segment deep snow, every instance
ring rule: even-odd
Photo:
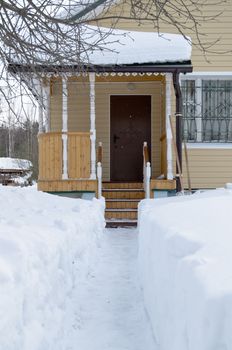
[[[0,350],[143,350],[156,350],[154,338],[144,307],[143,298],[138,278],[137,251],[137,232],[133,229],[104,230],[104,203],[98,200],[88,201],[64,198],[39,192],[34,188],[13,188],[0,186]]]
[[[231,223],[232,191],[220,189],[190,196],[151,200],[146,200],[141,203],[139,209],[139,262],[146,307],[149,313],[156,339],[162,350],[232,350],[232,335],[231,331],[232,319],[232,232]]]
[[[100,201],[87,201],[75,199],[69,199],[38,192],[33,187],[21,188],[13,188],[0,186],[0,319],[0,350],[68,350],[61,347],[61,341],[65,333],[64,320],[72,291],[78,280],[88,275],[95,261],[97,249],[104,225],[104,207]]]

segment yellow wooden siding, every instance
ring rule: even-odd
[[[165,105],[164,92],[165,86],[163,83],[164,78],[159,76],[148,77],[137,77],[138,82],[135,77],[121,77],[121,83],[118,77],[111,78],[107,82],[106,78],[97,78],[96,87],[96,120],[97,142],[103,142],[103,178],[106,182],[110,180],[110,95],[121,94],[151,95],[152,99],[152,176],[159,176],[161,171],[161,154],[160,137],[165,124],[164,121],[164,111]],[[68,130],[71,132],[77,131],[88,132],[90,128],[90,116],[89,83],[73,78],[68,84]],[[134,81],[136,90],[132,92],[127,88],[128,81]],[[57,115],[52,108],[51,113],[51,121],[54,126]],[[62,94],[60,89],[60,100],[62,100]],[[73,174],[73,168],[70,173]],[[70,146],[73,147],[73,142]],[[60,131],[62,127],[60,124]],[[142,81],[144,78],[145,82]]]
[[[195,149],[188,149],[188,153],[190,174],[192,188],[211,188],[220,187],[224,186],[226,182],[232,182],[232,149],[216,149],[214,148],[210,149],[199,148]],[[187,183],[186,164],[184,155],[183,151],[183,166],[184,184],[187,189]]]
[[[97,181],[95,180],[56,180],[58,181],[50,180],[51,181],[45,180],[39,180],[38,183],[38,189],[39,191],[52,192],[69,192],[76,191],[87,192],[85,191],[93,192],[97,193]]]
[[[85,80],[81,81],[77,78],[72,78],[74,79],[69,79],[68,88],[68,131],[85,132],[89,132],[90,128],[90,105],[89,88],[89,84]]]
[[[136,89],[132,94],[127,88],[127,83],[96,83],[96,120],[97,142],[103,142],[103,178],[106,182],[110,180],[110,95],[151,95],[152,99],[152,119],[151,123],[152,137],[152,153],[151,157],[152,163],[152,176],[159,176],[161,170],[160,166],[161,158],[160,138],[161,134],[161,119],[163,115],[163,105],[162,98],[163,84],[159,81],[155,82],[149,82],[143,83],[141,82],[135,83]]]
[[[53,131],[61,131],[62,129],[62,82],[61,78],[59,79],[52,79],[51,81],[50,96],[50,130]]]
[[[232,35],[232,28],[231,24],[232,20],[232,0],[228,0],[214,5],[210,3],[204,2],[204,6],[202,6],[202,16],[209,16],[213,17],[216,16],[214,20],[207,20],[200,25],[200,35],[203,43],[215,43],[210,49],[212,51],[207,53],[207,60],[201,50],[194,46],[193,45],[192,58],[193,66],[195,71],[231,71],[232,69],[231,39]],[[97,23],[104,26],[109,26],[113,25],[121,29],[128,30],[151,31],[158,31],[154,27],[154,23],[147,21],[137,23],[139,22],[127,19],[114,20],[116,19],[109,19],[105,20],[101,20]],[[130,2],[123,2],[111,8],[106,16],[117,16],[123,13],[123,17],[130,18]],[[175,27],[161,21],[159,22],[160,28],[160,32],[169,33],[178,33]],[[195,43],[196,41],[196,34],[194,32],[186,32],[185,34],[190,36]],[[181,21],[181,17],[178,17],[178,21]],[[190,6],[186,0],[186,5]]]

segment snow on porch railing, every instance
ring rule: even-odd
[[[150,188],[151,170],[151,165],[149,159],[149,155],[147,143],[148,142],[144,142],[143,149],[143,157],[144,161],[143,174],[143,181],[145,194],[145,198],[148,199],[150,198]]]
[[[97,173],[98,189],[98,198],[100,199],[102,195],[102,157],[103,151],[102,146],[102,142],[99,142],[97,153]]]

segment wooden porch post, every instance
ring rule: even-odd
[[[68,141],[67,139],[68,123],[68,104],[67,106],[68,98],[67,79],[65,76],[63,79],[62,77],[62,133],[63,153],[63,166],[62,179],[64,180],[68,179],[68,149],[67,145]]]
[[[95,118],[96,114],[95,107],[95,73],[90,72],[92,73],[89,73],[90,89],[90,130],[91,150],[91,166],[90,179],[96,179],[96,133]]]
[[[171,107],[171,89],[172,77],[172,73],[166,73],[166,135],[167,151],[166,155],[167,159],[167,177],[168,181],[173,179],[173,175],[172,156],[172,134],[170,125]]]

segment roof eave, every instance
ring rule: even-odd
[[[85,65],[81,66],[77,65],[34,65],[34,66],[19,64],[8,64],[8,71],[15,74],[20,73],[31,73],[35,72],[40,73],[66,73],[78,71],[81,72],[91,72],[102,73],[117,72],[140,73],[149,73],[147,72],[156,73],[171,73],[175,72],[184,73],[188,73],[193,71],[193,67],[191,61],[185,61],[183,62],[169,63],[139,64],[110,65]]]

